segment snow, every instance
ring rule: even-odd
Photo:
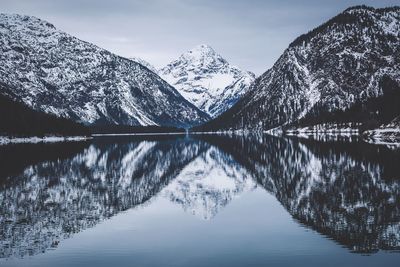
[[[317,117],[322,114],[347,110],[357,103],[362,103],[383,95],[382,84],[383,77],[389,77],[395,82],[400,83],[400,68],[396,57],[400,42],[400,26],[399,7],[388,9],[370,9],[361,8],[359,12],[353,10],[355,16],[359,14],[359,19],[345,26],[332,22],[324,24],[302,37],[303,42],[294,42],[286,49],[273,66],[258,78],[229,116],[224,116],[209,125],[205,125],[204,129],[225,130],[245,128],[257,131],[290,125],[302,118]],[[354,133],[352,129],[343,129],[340,131]]]
[[[137,57],[133,57],[129,58],[129,59],[144,66],[156,74],[158,74],[158,70],[151,64],[147,61],[141,58]]]
[[[218,93],[224,89],[235,81],[235,77],[231,74],[227,73],[217,73],[209,77],[208,77],[194,81],[192,85],[202,87],[209,89],[209,93],[215,96],[217,92]]]
[[[34,17],[28,16],[0,14],[0,80],[3,85],[1,94],[13,95],[31,108],[61,117],[72,118],[87,124],[95,123],[99,120],[111,123],[130,125],[158,125],[186,127],[206,121],[210,118],[191,105],[171,86],[156,74],[147,68],[131,60],[113,54],[92,44],[85,42],[57,29],[49,23]]]
[[[211,116],[215,117],[232,106],[248,89],[255,78],[254,74],[249,72],[243,71],[236,67],[231,65],[208,45],[199,45],[183,54],[178,58],[160,70],[159,72],[162,78],[175,87],[186,99],[197,107]]]
[[[124,97],[122,101],[121,102],[121,109],[125,111],[129,116],[135,118],[139,123],[139,124],[143,126],[158,125],[157,123],[156,123],[146,116],[147,115],[136,107],[135,102],[137,101],[132,95],[129,89],[129,85],[126,83],[122,83],[120,87],[120,92]]]
[[[304,86],[304,90],[303,94],[305,98],[308,102],[308,104],[305,109],[301,112],[297,119],[299,119],[303,118],[312,107],[319,101],[321,97],[321,93],[319,92],[317,87],[318,85],[318,81],[314,80],[313,76],[311,74],[306,65],[303,65],[299,63],[297,58],[295,54],[293,52],[289,52],[290,61],[294,64],[295,67],[297,72],[299,72],[298,77],[302,76],[303,78],[306,82]]]
[[[0,145],[14,144],[29,143],[50,143],[59,142],[80,141],[84,141],[90,139],[91,139],[91,137],[81,136],[71,136],[63,137],[59,136],[55,136],[35,137],[37,136],[31,137],[16,137],[0,136]]]
[[[361,124],[357,123],[349,123],[343,124],[331,123],[327,123],[325,124],[319,124],[311,126],[304,127],[298,128],[292,128],[285,130],[285,134],[292,135],[297,135],[318,134],[322,134],[345,135],[358,135],[359,131],[358,127]]]

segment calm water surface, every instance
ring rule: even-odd
[[[88,142],[76,143],[43,144],[0,146],[0,266],[325,266],[400,266],[400,150],[353,140],[320,141],[266,136],[251,136],[184,135],[180,136],[101,137]]]

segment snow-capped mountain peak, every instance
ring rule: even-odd
[[[197,46],[181,55],[177,61],[181,65],[187,65],[192,71],[196,72],[218,68],[224,67],[230,64],[218,54],[215,51],[211,46],[202,44]]]
[[[243,71],[237,67],[231,65],[209,45],[201,44],[182,54],[178,59],[173,61],[158,72],[166,81],[172,85],[188,100],[200,109],[213,117],[215,117],[235,104],[238,100],[247,90],[255,77],[251,72]]]

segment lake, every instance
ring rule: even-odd
[[[321,140],[263,135],[155,135],[151,136],[99,137],[89,141],[47,144],[27,144],[0,146],[0,266],[251,266],[400,266],[400,150],[392,147],[368,144],[356,138],[350,139]]]

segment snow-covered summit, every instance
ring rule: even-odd
[[[215,51],[212,47],[208,45],[203,44],[197,46],[181,55],[176,62],[178,62],[182,66],[187,66],[187,69],[192,71],[195,73],[200,73],[222,68],[228,65],[228,62],[219,55]],[[176,66],[175,64],[172,66]]]
[[[173,86],[188,100],[203,111],[214,117],[215,117],[235,104],[238,100],[247,90],[255,78],[254,74],[250,72],[242,70],[235,66],[231,65],[209,45],[201,44],[186,52],[159,71],[160,76]]]

